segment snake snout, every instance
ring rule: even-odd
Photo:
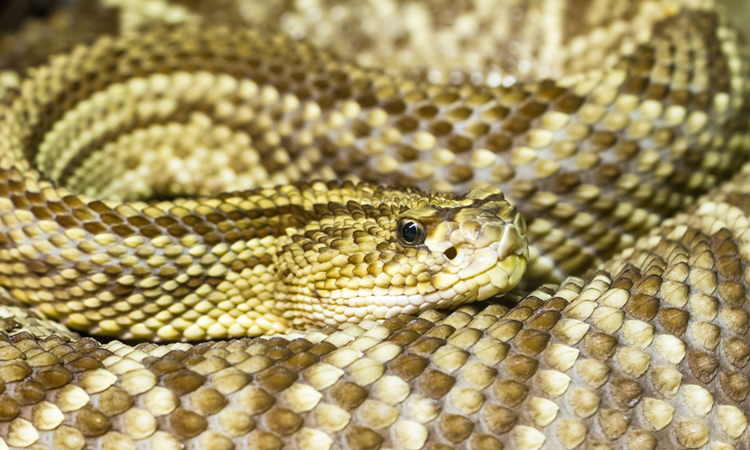
[[[477,248],[481,248],[490,247],[496,250],[500,259],[504,259],[512,255],[520,256],[528,258],[528,243],[526,237],[526,225],[524,219],[520,213],[514,211],[511,220],[505,219],[498,217],[485,223],[478,235],[475,242]]]
[[[498,244],[498,255],[501,259],[513,255],[521,256],[527,259],[529,256],[528,241],[525,234],[526,230],[526,225],[523,216],[517,212],[513,222],[504,225],[503,235]]]

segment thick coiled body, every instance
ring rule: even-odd
[[[8,291],[7,301],[35,308],[5,307],[0,352],[0,442],[11,448],[362,449],[565,449],[746,448],[750,309],[746,303],[748,169],[727,182],[748,157],[745,50],[708,2],[513,2],[295,3],[222,2],[218,5],[119,2],[122,36],[101,39],[31,70],[15,87],[8,76],[0,135],[2,145],[0,282]],[[39,310],[86,331],[117,336],[171,340],[262,334],[314,326],[282,336],[191,344],[102,344],[47,323]],[[475,302],[513,286],[528,257],[530,281],[597,268],[587,277],[484,303]],[[331,40],[328,26],[338,23],[352,38]],[[496,27],[477,13],[495,12],[507,22]],[[465,196],[426,194],[430,190],[472,191]],[[528,230],[497,186],[529,220]],[[340,181],[350,176],[395,187]],[[497,47],[514,56],[492,55]]]

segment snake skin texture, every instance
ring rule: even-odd
[[[748,449],[747,398],[750,393],[750,308],[746,300],[750,276],[750,165],[742,166],[750,154],[747,51],[710,2],[589,0],[378,2],[217,0],[79,2],[1,42],[3,73],[0,131],[0,285],[5,289],[0,324],[0,449],[128,449],[263,450],[300,449],[559,450]],[[314,314],[325,298],[364,288],[390,308],[429,285],[454,289],[434,305],[454,311],[413,308],[390,312],[355,303]],[[271,335],[191,344],[126,343],[83,338],[50,317],[82,331],[128,339],[179,340]],[[586,276],[478,302],[514,286],[528,261],[527,283],[587,272]],[[418,222],[419,248],[406,245],[400,224]],[[466,272],[463,278],[446,271],[452,260]],[[291,301],[280,284],[298,289]]]
[[[275,33],[273,24],[296,17],[300,11],[246,6],[239,10],[271,30],[252,28],[238,33],[188,19],[208,15],[184,12],[176,5],[170,14],[196,28],[128,35],[117,40],[103,40],[35,73],[27,92],[30,123],[21,122],[10,138],[28,137],[16,150],[61,186],[93,197],[122,198],[206,194],[245,189],[262,182],[272,184],[319,176],[328,180],[353,174],[366,181],[462,193],[489,183],[498,185],[530,221],[531,263],[525,279],[532,280],[585,272],[635,239],[738,168],[747,155],[747,64],[740,51],[735,33],[705,8],[687,9],[657,2],[592,2],[589,22],[568,30],[560,19],[559,1],[514,8],[501,1],[490,16],[506,17],[515,13],[524,30],[546,16],[561,29],[554,47],[539,33],[499,27],[493,42],[508,55],[517,47],[555,49],[539,55],[527,52],[515,72],[487,64],[483,85],[475,86],[458,77],[454,86],[429,84],[431,76],[450,71],[450,61],[433,70],[423,69],[428,81],[400,66],[395,74],[349,62],[344,56]],[[411,44],[393,60],[413,59],[415,54],[427,54],[417,44],[457,33],[433,18],[435,33],[401,38]],[[528,65],[544,75],[569,74],[554,81],[512,83]],[[355,24],[372,15],[367,8],[343,14]],[[450,13],[477,20],[471,1]],[[374,37],[365,35],[353,40],[368,55]],[[74,97],[66,101],[52,100],[53,89]],[[72,110],[45,107],[39,112],[35,103],[71,106]],[[75,131],[89,121],[100,123],[96,130]],[[413,18],[429,13],[410,2]],[[388,62],[373,55],[365,60],[389,68]],[[400,14],[398,9],[377,17],[387,22]],[[57,123],[65,138],[47,132]],[[201,135],[200,147],[194,147],[192,134]],[[586,7],[571,5],[569,16]],[[59,147],[75,141],[63,156]],[[181,91],[189,86],[196,92],[187,97]],[[253,101],[254,84],[258,86],[260,99]],[[130,106],[119,103],[123,96],[133,100]],[[492,57],[494,48],[477,47]],[[227,159],[238,160],[237,167],[227,166]],[[409,31],[409,22],[393,26]],[[618,31],[606,34],[603,23]],[[399,38],[383,41],[398,47]],[[133,8],[143,2],[124,2]],[[145,144],[149,152],[135,151]],[[453,53],[468,54],[460,47]]]
[[[364,126],[329,131],[329,138],[341,149],[341,138],[349,145],[352,131],[355,141],[330,164],[338,176],[354,173],[366,180],[394,185],[416,185],[427,190],[464,192],[488,182],[499,186],[530,221],[532,260],[525,279],[540,280],[583,272],[632,243],[635,239],[737,169],[747,154],[747,63],[733,32],[718,22],[711,2],[566,1],[396,2],[342,2],[334,0],[312,0],[303,2],[243,2],[237,17],[259,29],[281,30],[313,42],[357,62],[362,67],[375,67],[397,78],[405,76],[410,82],[399,83],[400,101],[391,97],[383,107],[391,118],[380,133],[367,119]],[[198,2],[185,1],[203,17],[226,21],[227,11]],[[451,83],[459,98],[444,104],[445,97],[430,95],[432,83]]]
[[[187,11],[179,25],[146,23],[136,32],[103,38],[34,68],[10,96],[0,134],[5,146],[2,161],[4,234],[0,283],[13,297],[78,330],[127,338],[190,339],[238,337],[287,331],[287,324],[302,325],[335,319],[340,322],[364,318],[354,308],[373,307],[366,314],[384,317],[399,311],[379,311],[388,301],[365,306],[355,299],[383,296],[377,292],[337,293],[330,286],[309,297],[343,299],[322,318],[295,318],[288,302],[260,297],[253,289],[288,276],[271,263],[278,243],[262,240],[268,233],[256,219],[259,213],[273,218],[290,200],[282,195],[266,204],[241,201],[241,196],[215,198],[221,193],[302,180],[354,178],[401,187],[463,191],[496,185],[529,220],[527,235],[531,244],[526,283],[554,274],[574,274],[594,266],[600,257],[633,245],[633,240],[738,169],[750,151],[746,94],[748,61],[741,57],[735,34],[711,10],[668,7],[646,2],[638,12],[626,7],[608,20],[633,15],[621,34],[601,42],[596,29],[588,37],[568,36],[570,51],[614,53],[603,69],[580,72],[586,64],[558,63],[572,73],[558,80],[496,85],[435,84],[414,74],[391,73],[352,62],[334,52],[270,30],[195,22]],[[347,273],[377,257],[381,263],[398,264],[403,254],[394,246],[391,252],[364,258],[364,251],[347,250]],[[413,290],[422,271],[411,262],[399,268]],[[542,51],[531,66],[557,71]],[[344,286],[344,275],[336,288],[371,290],[367,285]],[[353,213],[331,212],[343,222]],[[205,195],[201,202],[179,199]],[[422,298],[420,308],[437,304]],[[525,26],[536,17],[529,9]]]
[[[517,306],[475,303],[446,314],[432,309],[417,316],[403,315],[380,322],[370,321],[298,332],[282,337],[245,339],[199,344],[102,344],[90,338],[76,339],[52,333],[22,331],[7,321],[0,343],[2,394],[0,401],[0,435],[9,448],[114,449],[349,449],[602,449],[652,450],[662,448],[731,450],[748,448],[746,403],[750,388],[750,347],[745,336],[750,325],[747,301],[750,223],[750,165],[736,179],[699,200],[699,206],[672,219],[636,242],[635,247],[612,259],[587,282],[571,277],[558,288],[545,285],[524,297],[508,297]]]

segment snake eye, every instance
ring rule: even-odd
[[[409,246],[417,246],[423,244],[425,239],[425,230],[423,225],[418,222],[411,220],[404,220],[398,223],[398,237],[402,244]]]

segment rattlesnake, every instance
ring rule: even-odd
[[[6,302],[0,361],[0,447],[19,448],[373,449],[628,448],[745,448],[749,312],[745,301],[749,170],[741,168],[749,153],[746,50],[711,2],[676,1],[332,2],[109,2],[117,11],[84,2],[13,36],[16,44],[3,53],[6,67],[25,71],[4,75],[0,133],[0,280]],[[220,340],[199,344],[105,343],[81,337],[49,319],[94,336],[145,341]],[[64,33],[48,63],[43,41]],[[528,294],[512,290],[523,275]]]

